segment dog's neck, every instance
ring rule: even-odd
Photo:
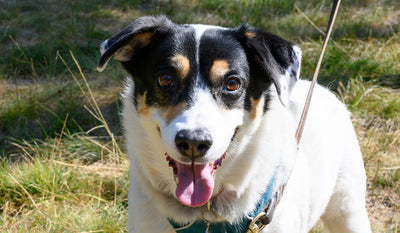
[[[271,222],[276,207],[282,196],[285,184],[280,186],[274,194],[273,192],[277,175],[276,172],[257,204],[255,208],[252,212],[241,218],[241,220],[233,224],[229,222],[217,222],[218,214],[212,207],[211,200],[207,203],[207,208],[202,213],[201,219],[191,223],[184,225],[179,224],[169,218],[170,223],[174,228],[174,230],[178,233],[209,232],[210,229],[213,232],[241,232],[250,230],[258,232]],[[221,189],[218,195],[222,193],[223,189]],[[216,199],[217,197],[212,198]]]

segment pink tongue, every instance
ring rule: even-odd
[[[214,186],[213,171],[213,164],[202,164],[204,165],[190,164],[186,165],[186,164],[177,163],[178,169],[178,174],[175,176],[178,178],[177,183],[176,196],[179,201],[183,204],[190,207],[194,207],[201,206],[207,203],[210,198],[211,198]]]

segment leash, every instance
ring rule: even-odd
[[[265,195],[267,198],[262,198],[257,205],[256,210],[249,216],[252,216],[245,225],[245,229],[241,229],[241,223],[237,226],[232,226],[226,227],[224,223],[214,223],[216,224],[214,228],[210,228],[211,222],[201,220],[196,222],[193,222],[185,226],[181,226],[171,220],[169,220],[177,233],[182,233],[186,232],[195,233],[199,232],[212,233],[216,232],[229,233],[245,232],[246,233],[259,233],[271,222],[276,207],[279,203],[285,189],[286,184],[279,186],[278,191],[271,195],[272,188],[274,184],[275,175],[268,187]],[[334,0],[333,3],[327,28],[322,48],[306,100],[295,136],[298,146],[299,146],[304,128],[308,113],[314,88],[317,81],[323,56],[325,52],[339,8],[341,0]],[[210,209],[210,204],[208,204],[208,209]],[[221,190],[217,196],[222,192]]]
[[[295,136],[297,141],[297,145],[299,146],[304,128],[310,105],[314,88],[317,81],[323,56],[325,52],[328,41],[330,37],[331,32],[338,12],[341,0],[334,0],[327,29],[327,34],[326,32],[322,48],[317,65],[315,70],[310,88],[307,97],[303,110]]]

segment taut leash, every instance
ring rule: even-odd
[[[320,68],[322,61],[323,56],[325,52],[330,35],[338,12],[341,0],[334,0],[330,16],[329,22],[327,28],[327,32],[325,36],[322,48],[317,65],[315,70],[310,88],[307,97],[303,110],[295,136],[297,141],[298,146],[299,146],[308,113],[309,108],[314,88],[317,81]]]

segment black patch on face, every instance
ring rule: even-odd
[[[271,84],[275,85],[278,94],[282,92],[280,85],[280,75],[284,74],[286,70],[290,67],[290,74],[291,78],[296,79],[300,64],[293,48],[294,44],[291,42],[287,41],[276,35],[245,25],[243,25],[235,29],[234,29],[236,38],[239,40],[246,53],[250,68],[251,81],[248,90],[248,96],[252,96],[254,99],[258,99],[262,95],[264,95],[266,103],[264,106],[264,112],[268,109],[270,98],[271,100],[268,90]],[[246,98],[246,109],[250,109],[250,102],[249,98]]]
[[[146,105],[154,106],[164,108],[185,102],[188,109],[193,103],[194,89],[199,87],[199,83],[206,83],[201,87],[209,89],[213,97],[218,104],[228,109],[243,108],[245,104],[246,91],[249,81],[249,68],[246,59],[245,53],[239,42],[233,37],[233,32],[228,30],[210,29],[206,30],[201,38],[198,54],[194,28],[190,26],[177,26],[171,30],[161,33],[155,33],[151,41],[147,46],[136,53],[131,60],[122,63],[123,67],[131,74],[135,82],[135,91],[134,96],[142,95],[146,92]],[[209,76],[209,72],[213,62],[218,59],[223,59],[228,61],[230,70],[218,82],[212,81]],[[177,54],[185,55],[189,60],[190,64],[190,69],[187,77],[183,79],[179,78],[177,71],[170,59]],[[158,76],[166,73],[170,74],[173,79],[173,84],[169,87],[161,87],[158,83]],[[226,87],[227,80],[232,77],[237,78],[240,82],[240,89],[233,91],[229,91]]]
[[[193,77],[197,73],[196,56],[196,47],[194,34],[194,30],[188,27],[178,26],[162,33],[155,34],[150,44],[136,53],[131,60],[122,63],[123,67],[131,74],[135,82],[135,92],[134,96],[142,95],[146,92],[146,105],[161,107],[175,106],[183,101],[187,102],[189,107],[191,100],[191,92],[194,81]],[[178,71],[171,59],[171,58],[178,54],[184,55],[189,59],[190,65],[190,69],[187,78],[183,79],[178,76]],[[163,87],[158,84],[158,77],[166,73],[172,77],[172,85],[168,87]]]
[[[242,88],[240,91],[231,93],[229,92],[215,92],[215,88],[221,87],[225,84],[221,83],[214,85],[208,78],[207,80],[208,86],[214,87],[213,91],[215,99],[222,103],[228,108],[243,108],[250,112],[251,108],[251,103],[250,98],[259,99],[263,95],[265,100],[264,109],[264,113],[268,109],[270,98],[270,94],[268,90],[272,83],[271,77],[270,79],[258,64],[252,61],[252,57],[254,57],[254,51],[243,48],[242,44],[239,39],[237,29],[231,29],[229,30],[206,30],[202,38],[200,45],[200,58],[205,58],[200,60],[200,64],[202,76],[207,78],[207,72],[210,68],[213,61],[217,59],[227,59],[231,66],[231,73],[226,74],[227,79],[231,74],[240,77]]]
[[[249,69],[245,53],[239,42],[233,36],[233,31],[221,29],[207,29],[204,33],[200,40],[199,53],[200,72],[201,76],[205,81],[212,94],[213,98],[221,105],[228,109],[243,108],[245,102],[244,98],[249,81]],[[224,76],[219,79],[211,79],[209,73],[213,63],[218,60],[226,60],[229,65],[229,71]],[[226,83],[230,78],[234,78],[238,80],[240,84],[240,88],[234,91],[231,91],[226,88]]]

